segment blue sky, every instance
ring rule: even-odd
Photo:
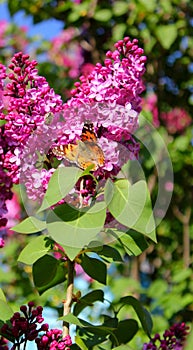
[[[54,19],[51,19],[38,24],[33,24],[33,22],[31,16],[26,16],[24,12],[25,11],[20,11],[20,12],[13,16],[13,18],[10,17],[7,5],[7,2],[3,2],[5,3],[0,3],[0,20],[4,19],[10,22],[13,22],[20,26],[26,26],[30,29],[28,33],[30,36],[39,35],[48,40],[49,40],[56,36],[63,28],[63,22],[58,21]]]

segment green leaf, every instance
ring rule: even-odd
[[[66,322],[70,324],[74,324],[77,326],[86,328],[87,330],[92,332],[92,333],[101,335],[102,334],[111,334],[114,329],[115,329],[114,325],[116,321],[116,319],[112,319],[111,317],[111,321],[108,326],[106,323],[99,325],[95,326],[84,320],[80,318],[78,318],[72,314],[71,313],[67,315],[61,317],[58,319]]]
[[[126,319],[128,320],[123,320],[118,323],[118,325],[117,329],[113,332],[116,337],[118,340],[119,344],[125,344],[131,340],[137,332],[138,330],[138,324],[136,320],[132,319]],[[114,339],[112,335],[110,338],[113,343],[113,341]]]
[[[76,316],[85,308],[88,306],[92,306],[92,305],[95,301],[99,301],[103,302],[104,300],[104,292],[101,290],[95,290],[85,295],[81,298],[79,299],[74,308],[73,313]]]
[[[56,209],[48,214],[47,223],[47,228],[49,233],[54,240],[64,246],[65,246],[65,251],[67,255],[69,254],[71,255],[71,259],[74,258],[81,249],[95,239],[97,235],[101,230],[103,228],[106,216],[106,208],[104,202],[99,202],[94,205],[84,210],[78,210],[66,204],[58,206]],[[76,248],[75,249],[73,254],[72,248]]]
[[[127,27],[126,23],[118,23],[114,25],[112,29],[112,38],[114,42],[118,42],[117,41],[122,39],[124,36],[125,30],[126,32]]]
[[[144,250],[148,248],[148,245],[146,240],[144,236],[138,232],[130,230],[128,232],[121,234],[118,240],[121,245],[124,249],[127,254],[131,256],[133,256],[131,255],[137,256],[143,252]]]
[[[81,257],[82,263],[81,261],[81,265],[85,272],[92,278],[103,284],[106,284],[106,280],[107,270],[106,266],[103,262],[98,259],[89,257],[89,256],[85,254]]]
[[[111,261],[113,261],[111,260],[116,261],[123,262],[123,260],[118,250],[110,246],[104,245],[102,249],[97,253],[102,257],[109,258],[111,258],[106,260]]]
[[[82,175],[83,172],[78,168],[76,167],[58,167],[50,179],[47,190],[40,208],[38,211],[39,212],[51,207],[53,205],[57,203],[67,195],[72,189],[75,185],[78,180]]]
[[[178,32],[177,28],[175,24],[168,24],[166,25],[161,25],[156,27],[156,29],[155,33],[160,43],[165,50],[170,49],[171,45],[175,42],[176,38],[177,38]]]
[[[6,298],[2,289],[0,287],[0,300],[4,300],[2,301],[6,302]]]
[[[114,350],[133,350],[130,346],[126,345],[121,345],[119,346],[112,349]]]
[[[112,11],[109,9],[101,9],[97,11],[96,11],[94,15],[94,19],[97,21],[102,22],[106,22],[110,20],[112,16]]]
[[[146,182],[142,180],[137,182],[132,186],[127,179],[120,179],[114,183],[110,180],[108,180],[105,186],[105,200],[107,204],[109,210],[114,217],[118,221],[122,224],[139,232],[140,232],[150,238],[154,241],[156,241],[155,230],[155,224],[154,222],[149,193]]]
[[[80,327],[84,327],[86,324],[89,325],[91,325],[85,321],[82,320],[78,318],[74,315],[70,313],[69,314],[61,317],[58,319],[64,321],[70,324],[73,324]]]
[[[30,216],[17,225],[11,228],[14,231],[25,234],[30,234],[38,232],[40,232],[46,229],[46,222],[38,219],[36,217]]]
[[[122,1],[117,1],[113,3],[113,12],[115,16],[121,16],[126,13],[127,13],[129,9],[129,5],[128,2]]]
[[[4,322],[8,321],[13,315],[14,312],[13,311],[9,305],[4,300],[0,299],[0,320]]]
[[[88,348],[81,338],[82,337],[76,336],[75,337],[75,341],[77,345],[78,345],[81,350],[88,350]]]
[[[44,293],[46,290],[66,280],[67,269],[64,266],[64,262],[61,263],[60,261],[51,256],[47,255],[45,255],[35,262],[33,266],[33,275],[34,283],[40,294]]]
[[[127,304],[132,306],[136,312],[138,316],[142,326],[147,335],[150,337],[153,325],[151,317],[149,313],[142,305],[137,299],[131,296],[127,296],[122,298],[119,301],[125,305]]]
[[[146,11],[153,12],[155,11],[157,5],[157,1],[155,0],[147,0],[149,1],[143,0],[139,0],[139,3],[143,5],[144,6]]]
[[[18,262],[19,261],[26,264],[31,265],[40,258],[45,255],[49,252],[50,248],[46,243],[47,243],[48,236],[44,235],[40,235],[42,236],[34,237],[32,238],[31,242],[27,244],[27,245],[21,252],[18,258]]]
[[[187,340],[186,345],[184,349],[185,350],[192,350],[193,338],[193,322],[192,325],[190,327],[191,331],[187,337]]]

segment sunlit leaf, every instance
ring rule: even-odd
[[[4,300],[0,299],[0,321],[4,321],[5,322],[10,319],[13,315],[13,311],[9,305]]]
[[[150,197],[146,182],[142,180],[137,182],[132,186],[127,179],[119,179],[114,184],[111,180],[107,181],[105,188],[105,200],[107,204],[109,210],[114,217],[118,221],[122,224],[139,232],[140,232],[155,241],[156,241],[155,230],[155,225],[151,205]]]
[[[71,255],[71,259],[73,254],[72,248],[75,248],[75,254],[85,246],[95,239],[97,235],[101,230],[103,228],[106,216],[106,207],[104,203],[100,202],[89,208],[84,210],[78,210],[66,204],[62,205],[58,207],[53,211],[49,213],[47,220],[47,227],[48,231],[53,239],[57,242],[65,246],[65,250],[68,256],[68,250]]]
[[[75,185],[78,180],[81,176],[82,172],[79,168],[75,167],[58,167],[53,174],[49,181],[47,190],[45,195],[41,206],[39,210],[39,212],[51,207],[51,206],[55,204],[65,197],[72,189]]]
[[[46,222],[38,219],[35,217],[31,216],[27,218],[20,223],[11,228],[14,231],[25,234],[30,234],[38,232],[46,229]]]
[[[47,254],[48,251],[49,253],[50,247],[46,244],[48,236],[44,235],[40,235],[42,236],[34,237],[33,237],[31,241],[25,247],[21,252],[18,258],[18,262],[19,261],[26,264],[31,265],[37,260],[43,256]]]
[[[169,49],[171,46],[175,41],[178,34],[178,30],[175,24],[169,24],[165,25],[160,25],[157,27],[155,32],[158,39],[164,49]]]

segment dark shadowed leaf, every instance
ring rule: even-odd
[[[78,304],[77,302],[74,308],[73,313],[76,316],[85,308],[88,306],[92,306],[93,303],[97,301],[101,301],[102,303],[104,300],[104,292],[101,290],[95,290],[85,295],[81,298],[79,299]]]
[[[87,274],[94,279],[103,284],[106,284],[106,280],[107,270],[106,266],[101,260],[94,258],[89,257],[88,255],[84,254],[81,258],[82,261],[81,264],[82,267]]]
[[[33,275],[34,283],[39,293],[41,294],[47,290],[48,289],[66,280],[67,269],[64,266],[64,262],[61,263],[60,261],[51,256],[47,255],[45,255],[35,262],[33,266],[33,271],[32,269]]]

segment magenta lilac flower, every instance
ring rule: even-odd
[[[124,163],[129,159],[137,159],[139,151],[139,145],[132,135],[138,126],[138,116],[140,109],[140,94],[144,88],[142,81],[142,76],[144,72],[144,64],[146,59],[143,55],[143,50],[138,47],[136,39],[131,42],[128,37],[117,43],[115,52],[107,52],[107,59],[104,66],[98,63],[89,76],[81,76],[81,83],[76,83],[76,89],[73,93],[73,97],[68,102],[63,105],[64,110],[58,114],[53,112],[53,120],[45,125],[37,125],[36,131],[30,135],[24,149],[22,157],[24,161],[21,167],[22,171],[20,179],[26,186],[29,197],[33,199],[41,199],[44,195],[50,177],[54,171],[52,164],[49,170],[43,164],[43,160],[41,169],[37,167],[38,155],[45,156],[52,147],[65,144],[76,144],[80,138],[84,122],[88,121],[94,123],[94,130],[98,139],[97,140],[105,155],[105,162],[104,166],[96,171],[95,175],[99,179],[105,178],[116,175]],[[93,193],[83,193],[83,188],[81,194],[87,204]],[[93,181],[87,179],[87,189],[95,187]],[[80,192],[79,183],[76,187],[76,193]]]
[[[160,334],[156,334],[151,340],[149,343],[145,343],[143,346],[143,350],[183,350],[188,332],[189,328],[184,322],[182,323],[177,323],[172,326],[167,330],[165,331],[162,338],[161,338]]]
[[[29,61],[29,56],[19,52],[13,57],[9,66],[10,72],[7,76],[6,69],[3,65],[0,65],[0,118],[2,122],[0,140],[0,172],[1,184],[0,207],[0,226],[5,226],[7,221],[3,215],[7,212],[6,205],[6,200],[11,199],[12,195],[11,190],[13,183],[18,183],[20,178],[21,162],[25,145],[31,134],[39,127],[45,124],[45,115],[50,112],[56,113],[62,110],[62,102],[61,97],[55,94],[53,90],[49,86],[45,78],[38,75],[37,67],[37,61]],[[9,79],[8,84],[5,79]]]
[[[132,135],[138,126],[138,115],[141,109],[140,104],[141,100],[140,95],[144,88],[142,80],[142,76],[145,70],[144,66],[146,59],[143,55],[143,50],[138,47],[137,40],[130,41],[128,37],[117,43],[113,52],[108,51],[104,66],[97,64],[90,74],[80,78],[80,83],[76,83],[76,88],[73,92],[73,97],[63,105],[60,97],[54,93],[44,78],[39,76],[36,68],[37,62],[29,60],[29,56],[21,53],[15,54],[9,67],[11,72],[8,76],[10,83],[4,86],[6,76],[5,67],[0,67],[1,108],[0,118],[6,122],[2,128],[3,132],[3,141],[7,145],[2,152],[2,170],[10,181],[10,189],[12,184],[20,181],[26,185],[29,197],[35,200],[42,198],[45,192],[50,178],[55,170],[52,164],[46,167],[43,159],[53,147],[63,144],[76,143],[80,139],[83,126],[85,121],[93,122],[99,145],[105,154],[105,165],[96,171],[95,175],[100,179],[116,175],[124,163],[129,159],[136,159],[139,152],[139,145]],[[84,192],[84,199],[88,204],[90,192],[87,197]],[[38,167],[39,157],[42,158],[42,167]],[[54,120],[47,121],[48,114],[52,116]],[[77,191],[80,191],[77,184]]]
[[[71,337],[68,335],[64,337],[62,335],[62,331],[58,329],[52,329],[47,331],[40,337],[36,338],[37,349],[40,350],[68,350],[72,344]]]
[[[1,334],[6,338],[13,342],[14,344],[12,348],[13,349],[17,348],[20,344],[26,344],[27,341],[31,341],[35,340],[40,332],[48,330],[48,325],[44,324],[40,325],[44,320],[42,313],[43,309],[40,305],[35,308],[33,302],[29,302],[27,306],[23,304],[20,308],[21,313],[19,312],[15,312],[8,323],[5,323],[1,328]]]

